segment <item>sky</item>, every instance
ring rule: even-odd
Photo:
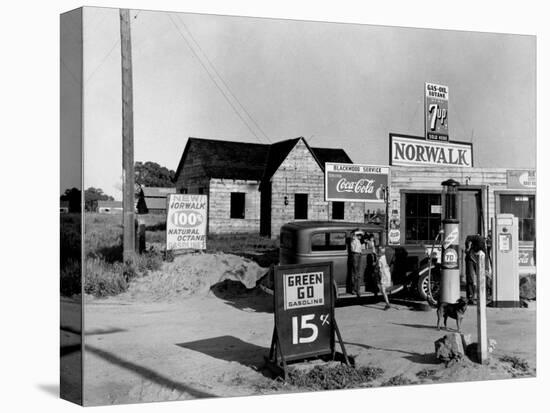
[[[432,82],[449,86],[449,127],[451,140],[472,142],[476,167],[535,168],[536,133],[535,36],[530,36],[348,24],[142,11],[132,10],[132,29],[135,161],[155,161],[171,169],[176,169],[188,137],[196,137],[266,143],[303,136],[313,146],[343,148],[354,162],[380,165],[389,163],[389,133],[424,136],[424,82]],[[122,174],[120,32],[118,9],[85,8],[83,44],[85,187],[96,186],[120,200]],[[70,178],[62,175],[61,190],[70,184]],[[62,77],[72,67],[61,65]]]

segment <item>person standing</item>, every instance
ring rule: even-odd
[[[466,275],[466,296],[468,304],[474,304],[476,297],[476,279],[478,264],[477,259],[477,254],[481,249],[487,255],[485,239],[479,235],[470,235],[466,237],[465,244],[465,253]]]
[[[384,246],[379,246],[378,251],[378,259],[377,278],[378,288],[381,293],[386,304],[384,310],[387,310],[391,308],[388,297],[386,289],[391,287],[392,283],[391,276],[391,269],[389,264],[388,264]]]
[[[351,261],[352,288],[357,297],[361,297],[360,288],[361,266],[361,259],[363,247],[360,238],[363,234],[360,230],[357,229],[352,232],[352,238],[350,246]]]

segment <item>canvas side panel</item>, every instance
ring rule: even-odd
[[[60,398],[82,405],[82,390],[82,293],[82,170],[82,78],[83,51],[82,32],[82,9],[77,9],[61,15],[60,20],[60,294]]]

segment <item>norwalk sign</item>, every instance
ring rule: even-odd
[[[390,134],[390,165],[395,166],[436,166],[459,167],[473,167],[473,157],[472,144],[464,142],[448,142],[428,141],[421,137],[415,137],[392,134]]]

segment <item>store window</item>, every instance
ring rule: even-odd
[[[294,218],[297,219],[308,219],[308,194],[295,194],[295,205]]]
[[[235,192],[231,193],[230,216],[231,218],[236,219],[245,219],[245,193]]]
[[[337,220],[343,220],[344,218],[344,213],[345,207],[344,209],[345,203],[343,202],[332,202],[332,219]]]
[[[519,241],[534,241],[535,237],[535,195],[500,195],[500,213],[508,213],[512,214],[518,218],[519,230]]]
[[[441,223],[441,197],[440,193],[405,193],[405,243],[415,243],[432,242],[438,234]]]

